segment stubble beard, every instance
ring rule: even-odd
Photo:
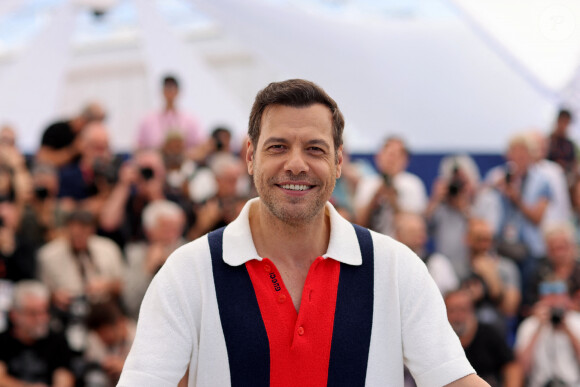
[[[335,180],[332,181],[329,193],[325,195],[322,191],[312,200],[300,197],[284,199],[290,203],[279,203],[278,199],[274,193],[277,188],[276,185],[280,179],[276,177],[270,178],[264,183],[260,171],[255,171],[254,176],[254,183],[261,200],[266,206],[269,212],[285,224],[296,228],[309,223],[318,215],[323,211],[327,201],[330,197],[335,185]],[[304,175],[288,176],[284,179],[288,181],[302,181],[307,180],[317,187],[313,189],[320,189],[322,181],[317,179],[305,178],[305,174]],[[301,203],[308,203],[301,211],[295,208],[288,208],[288,205],[293,206]]]

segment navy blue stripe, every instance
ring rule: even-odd
[[[245,265],[237,266],[230,266],[223,261],[223,251],[222,244],[224,227],[208,234],[208,238],[212,260],[213,274],[221,322],[227,348],[232,387],[263,386],[270,386],[270,356],[268,339],[253,286]]]
[[[341,263],[333,332],[328,375],[328,386],[346,386],[353,387],[365,385],[373,317],[374,275],[374,254],[372,238],[368,230],[357,225],[353,225],[355,229],[363,260],[362,265],[356,266]]]

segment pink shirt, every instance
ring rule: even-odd
[[[160,148],[163,144],[168,134],[175,132],[181,133],[184,137],[185,143],[188,148],[201,143],[203,139],[201,126],[196,118],[188,114],[177,111],[162,111],[152,113],[146,116],[139,126],[137,144],[138,148]]]

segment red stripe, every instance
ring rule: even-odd
[[[261,261],[254,260],[247,262],[246,266],[254,288],[268,337],[270,350],[270,385],[279,387],[312,386],[326,386],[334,321],[334,317],[340,270],[340,263],[332,259],[324,259],[320,256],[311,265],[304,286],[299,314],[295,309],[289,294],[275,265],[268,258]]]

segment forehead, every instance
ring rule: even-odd
[[[329,108],[321,104],[317,103],[306,107],[294,107],[282,105],[270,105],[265,110],[261,122],[261,139],[275,132],[277,136],[285,133],[290,134],[301,129],[308,129],[317,133],[318,135],[324,134],[332,137],[332,114]]]

